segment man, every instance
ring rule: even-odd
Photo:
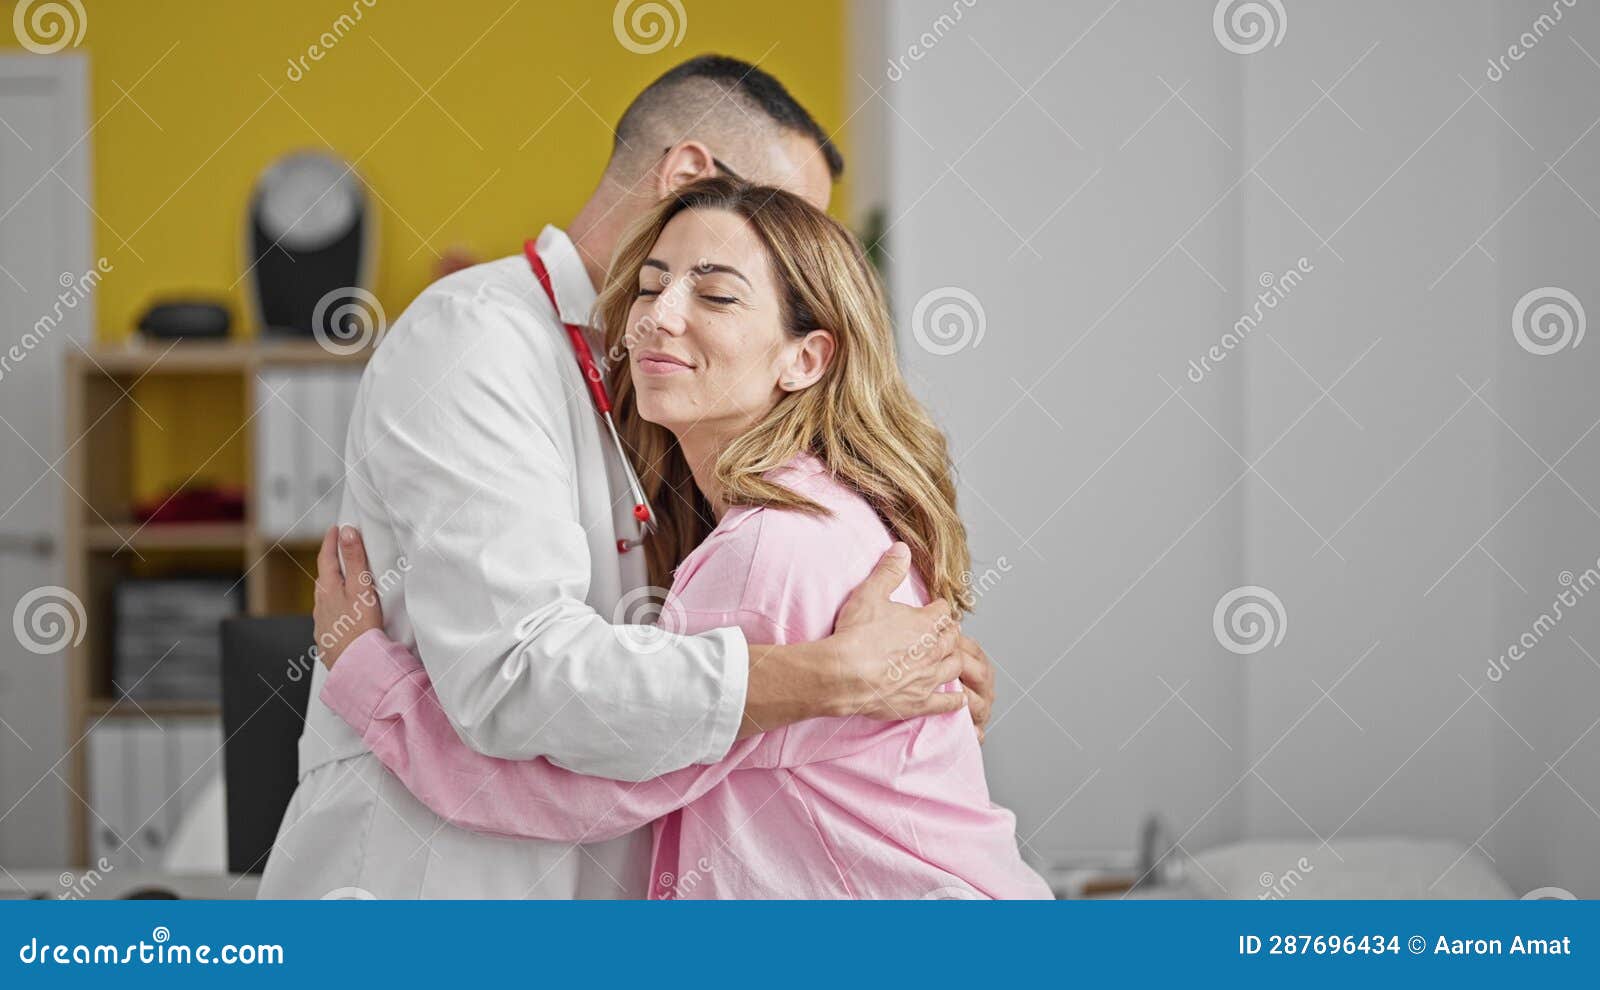
[[[707,55],[672,69],[636,97],[617,125],[613,153],[596,190],[566,232],[547,226],[536,242],[555,306],[521,255],[459,271],[427,289],[396,322],[363,377],[346,444],[347,480],[341,517],[364,535],[390,637],[414,645],[461,740],[482,753],[509,759],[544,757],[579,772],[633,781],[721,758],[737,738],[810,717],[852,713],[897,719],[952,709],[964,696],[932,691],[961,672],[979,726],[988,716],[991,677],[981,650],[953,630],[941,605],[913,610],[887,602],[908,564],[887,556],[841,614],[834,637],[819,643],[780,647],[746,643],[737,628],[684,638],[637,630],[645,573],[642,550],[618,550],[638,534],[625,465],[589,395],[563,324],[585,325],[608,259],[626,227],[673,189],[718,171],[789,189],[824,208],[844,162],[826,135],[775,79],[745,62]],[[320,897],[348,889],[383,897],[640,897],[648,886],[648,832],[582,847],[481,835],[452,827],[417,802],[318,698],[325,671],[318,665],[300,751],[300,784],[285,817],[261,887],[262,897]]]

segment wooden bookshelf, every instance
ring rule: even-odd
[[[63,536],[67,585],[84,603],[89,618],[83,641],[68,652],[68,738],[74,742],[67,768],[72,789],[86,800],[89,793],[85,732],[104,719],[219,719],[218,702],[120,699],[112,687],[112,590],[124,576],[202,573],[242,573],[245,615],[308,612],[316,541],[302,538],[278,539],[256,532],[253,504],[254,453],[248,420],[261,401],[257,371],[284,366],[360,366],[371,352],[335,356],[312,341],[275,342],[157,343],[139,341],[68,353],[63,394],[66,435],[75,439],[62,465],[63,475],[80,497],[69,496]],[[141,524],[133,518],[137,461],[135,433],[151,414],[140,405],[139,394],[153,387],[184,390],[201,385],[229,395],[230,422],[216,423],[214,408],[186,409],[159,429],[183,430],[190,415],[207,418],[207,426],[243,448],[243,477],[226,479],[247,491],[245,519],[231,522]],[[70,803],[71,852],[76,865],[88,862],[88,814],[83,799]]]

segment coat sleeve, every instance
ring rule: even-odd
[[[747,645],[739,629],[713,630],[697,636],[631,636],[586,605],[591,569],[589,538],[579,520],[574,474],[576,414],[590,409],[561,335],[525,306],[439,293],[436,287],[413,304],[376,354],[363,385],[361,465],[346,472],[359,517],[385,526],[407,564],[402,593],[419,657],[450,726],[465,744],[483,755],[515,759],[543,758],[578,771],[631,780],[725,756],[735,738],[742,715],[748,671]]]
[[[378,759],[427,807],[456,826],[483,833],[578,843],[601,841],[632,831],[690,803],[724,780],[733,770],[754,764],[762,750],[763,736],[740,741],[723,761],[707,766],[692,766],[639,782],[626,782],[577,774],[543,759],[516,761],[486,756],[467,747],[456,737],[424,669],[413,653],[374,630],[363,634],[346,648],[324,684],[321,699],[355,729]]]

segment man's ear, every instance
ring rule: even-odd
[[[674,145],[665,152],[657,170],[657,198],[663,198],[686,185],[703,178],[714,176],[717,172],[713,154],[707,146],[697,140],[686,140]]]
[[[796,392],[815,384],[831,365],[836,349],[836,341],[831,331],[817,329],[809,332],[793,349],[779,382],[779,387],[785,392]]]

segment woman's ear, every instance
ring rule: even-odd
[[[678,143],[665,151],[657,172],[657,199],[662,198],[699,179],[715,176],[717,170],[713,155],[708,147],[699,141],[687,140]]]
[[[833,360],[836,344],[834,336],[830,331],[818,329],[809,332],[792,350],[779,382],[780,388],[787,392],[799,391],[816,383],[827,370]]]

